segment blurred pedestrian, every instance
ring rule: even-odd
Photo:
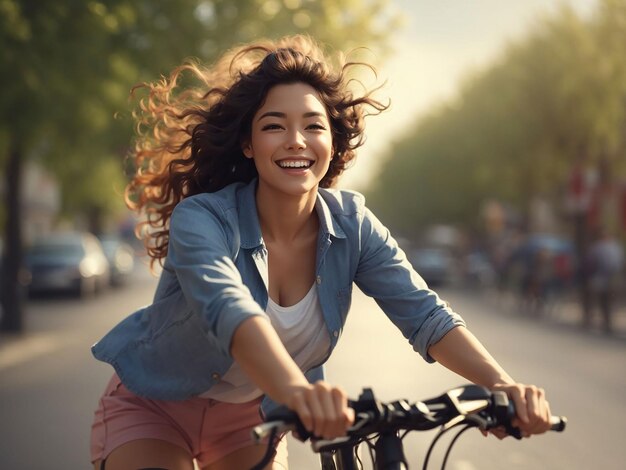
[[[137,172],[129,186],[127,199],[133,208],[147,213],[144,236],[151,259],[164,265],[153,303],[127,317],[93,347],[94,356],[113,365],[116,371],[100,401],[92,429],[92,460],[96,469],[144,468],[193,469],[194,459],[202,469],[249,468],[260,459],[266,448],[250,443],[250,428],[260,423],[259,406],[271,407],[268,397],[295,410],[308,430],[327,439],[345,434],[354,417],[342,388],[324,381],[322,365],[334,349],[348,313],[353,282],[377,300],[383,311],[427,361],[437,361],[475,383],[508,392],[519,411],[515,422],[526,436],[549,429],[549,406],[541,389],[516,383],[465,327],[462,319],[419,278],[388,231],[365,206],[361,194],[331,188],[363,141],[364,113],[386,109],[368,93],[355,97],[347,87],[349,64],[334,70],[318,46],[307,37],[289,37],[276,42],[259,42],[236,49],[208,69],[192,64],[177,68],[168,80],[146,85],[149,92],[138,115],[140,132],[133,156]],[[183,72],[192,72],[201,85],[178,91]],[[282,452],[271,468],[287,467]]]
[[[592,296],[594,300],[593,304],[597,304],[601,313],[605,332],[610,333],[612,329],[613,306],[621,273],[624,265],[624,254],[622,244],[606,229],[600,229],[598,237],[593,243],[589,252],[588,264],[590,275],[590,284]],[[592,319],[592,311],[590,308],[586,313],[584,320],[584,326],[590,327]]]
[[[539,247],[535,250],[530,252],[527,256],[525,267],[521,285],[522,289],[522,311],[536,317],[541,316],[545,311],[551,294],[552,282],[555,277],[554,270],[553,254],[547,247]]]

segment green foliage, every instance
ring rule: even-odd
[[[388,34],[396,25],[396,18],[385,14],[385,0],[139,0],[112,0],[90,1],[66,0],[0,0],[0,115],[0,135],[18,143],[23,155],[41,160],[60,180],[65,213],[88,212],[95,208],[113,211],[119,208],[120,192],[123,162],[133,130],[129,114],[128,98],[131,87],[141,81],[156,79],[191,56],[210,62],[226,49],[236,44],[261,37],[278,37],[286,34],[307,33],[340,50],[369,44],[375,52],[382,54],[386,51]],[[6,159],[6,149],[1,147],[0,164]]]
[[[537,193],[550,198],[559,206],[563,196],[563,186],[574,160],[584,150],[592,160],[604,155],[610,157],[617,173],[625,171],[626,89],[626,0],[603,0],[592,18],[583,21],[570,9],[564,8],[554,16],[545,18],[522,40],[509,46],[495,63],[466,81],[457,99],[420,120],[392,149],[392,164],[386,165],[368,199],[374,208],[385,213],[387,222],[403,234],[414,234],[428,224],[442,222],[470,226],[476,223],[481,206],[488,199],[497,198],[515,206],[523,213],[527,210],[531,197]]]

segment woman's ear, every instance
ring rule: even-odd
[[[253,153],[250,144],[246,143],[245,143],[243,144],[242,145],[242,151],[245,157],[250,159],[253,158]]]

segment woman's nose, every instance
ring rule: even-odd
[[[295,130],[289,133],[288,139],[286,143],[288,149],[305,149],[306,145],[305,139],[303,135],[300,131]]]

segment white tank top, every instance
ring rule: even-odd
[[[277,304],[269,298],[266,311],[272,324],[285,347],[300,369],[305,371],[321,363],[326,357],[330,348],[330,338],[324,321],[315,283],[304,298],[293,306],[283,307]],[[199,396],[229,403],[242,403],[255,399],[262,395],[262,391],[251,382],[235,362],[217,384]]]

